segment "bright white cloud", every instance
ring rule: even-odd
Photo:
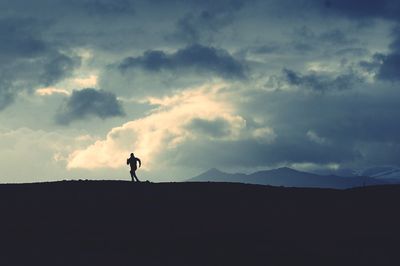
[[[98,76],[93,74],[88,76],[82,77],[78,77],[73,79],[73,82],[78,86],[83,88],[96,87],[98,82]]]
[[[149,98],[148,102],[158,106],[153,112],[143,118],[128,122],[119,127],[114,128],[109,132],[104,140],[100,140],[86,148],[72,152],[69,156],[67,168],[71,169],[76,168],[96,169],[94,168],[118,168],[124,166],[126,159],[130,152],[134,152],[143,160],[145,169],[150,170],[156,165],[155,161],[158,154],[167,151],[188,140],[199,137],[196,133],[190,130],[187,126],[193,119],[201,119],[207,121],[213,121],[217,119],[223,119],[229,126],[229,135],[220,137],[224,139],[229,138],[234,139],[239,137],[246,124],[243,118],[235,114],[234,109],[224,97],[227,96],[221,91],[227,84],[220,83],[218,84],[209,84],[199,87],[188,89],[171,97],[157,98]]]
[[[71,95],[69,94],[71,93],[66,90],[61,88],[49,87],[44,87],[46,88],[41,88],[37,89],[35,93],[38,95],[43,96],[47,96],[51,95],[56,94]]]

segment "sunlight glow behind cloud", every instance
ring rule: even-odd
[[[47,96],[55,94],[70,95],[70,94],[71,93],[64,89],[52,87],[48,87],[44,88],[40,88],[36,90],[36,94],[42,96]]]
[[[72,152],[69,156],[67,166],[69,169],[78,168],[95,169],[93,168],[118,168],[124,166],[126,159],[130,152],[135,152],[142,160],[144,169],[149,170],[155,166],[155,157],[162,152],[173,148],[189,139],[197,138],[196,132],[191,130],[187,127],[193,119],[201,119],[207,121],[213,121],[217,119],[221,119],[229,125],[228,135],[221,136],[221,138],[236,138],[240,135],[240,131],[245,127],[245,121],[242,117],[235,115],[232,107],[223,99],[224,95],[218,92],[227,85],[221,82],[220,84],[209,84],[194,88],[190,88],[182,92],[171,97],[159,98],[149,98],[148,101],[152,104],[158,107],[146,117],[128,122],[119,127],[115,127],[109,132],[104,140],[97,141],[85,149]]]
[[[96,87],[97,85],[98,79],[97,75],[96,75],[93,74],[86,77],[77,78],[73,79],[73,81],[77,86],[85,88],[92,87]]]

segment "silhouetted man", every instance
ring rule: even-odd
[[[133,181],[135,181],[140,182],[140,181],[137,177],[135,172],[137,169],[137,162],[139,163],[139,167],[141,167],[141,161],[140,159],[135,157],[133,153],[131,153],[130,156],[131,157],[127,159],[127,164],[129,164],[131,168],[130,172],[132,180]]]

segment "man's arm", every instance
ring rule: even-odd
[[[137,159],[139,163],[139,167],[141,167],[141,161],[138,157]]]
[[[130,159],[128,157],[127,161],[127,165],[129,165],[129,163]]]

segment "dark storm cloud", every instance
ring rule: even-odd
[[[113,15],[130,14],[134,14],[134,10],[135,11],[133,6],[132,1],[126,0],[89,0],[84,2],[84,7],[88,12],[89,14],[96,15]]]
[[[317,56],[319,53],[321,58],[322,57],[336,53],[338,49],[342,49],[349,48],[354,45],[359,43],[359,39],[352,37],[354,34],[350,32],[347,32],[342,29],[337,28],[321,31],[316,28],[313,29],[309,26],[302,26],[300,27],[296,27],[293,31],[292,38],[292,42],[287,43],[284,48],[281,44],[281,50],[286,52],[290,52],[300,54],[306,54],[310,56]]]
[[[369,51],[367,49],[363,48],[352,47],[350,48],[346,48],[338,50],[335,54],[341,56],[354,56],[359,57],[368,55]]]
[[[48,58],[49,61],[44,64],[44,72],[41,78],[43,85],[48,86],[57,82],[61,80],[70,75],[75,68],[80,65],[80,57],[70,57],[64,54],[57,53],[53,56]]]
[[[201,35],[202,32],[200,31],[199,26],[196,26],[197,22],[203,28],[205,24],[201,24],[201,22],[196,21],[201,20],[204,18],[204,14],[197,17],[188,14],[182,18],[177,21],[176,26],[176,31],[172,34],[166,37],[168,39],[175,39],[180,40],[191,43],[196,43],[200,41]]]
[[[251,51],[256,54],[268,54],[279,53],[282,47],[278,44],[267,44],[252,48]]]
[[[395,81],[400,81],[400,26],[397,26],[393,31],[392,35],[394,39],[390,45],[390,52],[386,55],[381,55],[379,59],[380,59],[381,63],[380,67],[377,73],[377,78],[382,80]],[[375,61],[379,61],[376,58]]]
[[[395,52],[387,55],[384,57],[381,65],[377,74],[377,78],[383,80],[395,81],[399,81],[400,79],[400,50],[399,52]]]
[[[320,165],[334,163],[341,165],[349,165],[361,167],[383,164],[398,164],[400,133],[400,126],[395,121],[400,120],[400,110],[398,106],[400,91],[395,87],[377,87],[383,84],[363,84],[363,90],[370,91],[364,94],[353,90],[346,90],[336,94],[312,94],[302,91],[283,91],[279,90],[271,92],[251,91],[239,97],[244,100],[240,105],[238,112],[246,119],[246,124],[249,130],[259,127],[267,126],[272,128],[278,137],[266,142],[251,138],[232,141],[222,140],[197,140],[179,147],[173,152],[174,159],[177,164],[198,165],[209,167],[216,165],[229,168],[236,167],[275,166],[300,163],[311,163]],[[266,122],[253,122],[254,116],[265,117]]]
[[[97,117],[104,119],[119,116],[123,116],[124,112],[123,107],[114,94],[105,91],[92,89],[93,88],[88,88],[77,91],[73,91],[72,95],[68,98],[60,108],[56,116],[56,122],[60,124],[67,125],[72,122],[76,120],[80,120],[85,119],[89,117]]]
[[[234,21],[234,14],[243,8],[245,1],[233,0],[228,1],[215,1],[209,2],[205,1],[204,6],[198,11],[194,13],[189,13],[180,18],[176,23],[176,30],[171,34],[166,36],[167,39],[174,39],[188,43],[198,43],[204,41],[208,42],[212,41],[213,35],[219,32],[220,29],[230,24]]]
[[[292,70],[284,68],[283,70],[284,76],[288,83],[291,85],[304,87],[306,89],[317,91],[342,90],[351,89],[354,84],[362,80],[354,74],[344,74],[333,77],[326,75],[315,73],[308,74],[306,75],[302,75]]]
[[[323,33],[319,36],[319,39],[324,42],[327,42],[337,44],[347,44],[352,43],[355,41],[353,40],[348,38],[348,36],[342,31],[338,29],[334,29],[334,30],[327,31]]]
[[[294,163],[314,163],[318,164],[339,163],[355,160],[361,156],[354,148],[343,145],[327,146],[319,145],[310,141],[306,137],[293,135],[288,138],[288,136],[278,138],[272,144],[261,143],[253,139],[230,141],[193,141],[185,145],[174,151],[175,160],[179,164],[183,164],[191,166],[210,167],[216,165],[229,168],[240,167],[276,166]]]
[[[280,91],[268,93],[260,93],[251,97],[252,99],[245,108],[244,112],[252,113],[256,112],[274,115],[269,118],[269,124],[275,131],[278,136],[285,136],[283,140],[296,140],[292,145],[296,146],[298,141],[301,146],[301,137],[306,136],[309,129],[327,140],[326,157],[334,150],[334,146],[341,147],[343,155],[360,153],[365,159],[372,155],[362,152],[370,145],[379,143],[384,147],[388,144],[398,143],[400,139],[400,126],[394,122],[400,119],[400,110],[398,106],[398,100],[400,96],[400,91],[393,87],[378,89],[374,88],[368,88],[372,93],[361,95],[350,90],[340,94],[324,94],[320,95],[306,94],[301,91],[294,93]],[[386,160],[392,162],[396,160],[393,149],[387,149]]]
[[[70,75],[75,68],[80,65],[80,58],[76,56],[72,56],[60,51],[62,49],[46,41],[42,37],[42,33],[47,26],[35,19],[17,18],[4,18],[0,20],[0,64],[1,80],[0,87],[0,110],[10,105],[19,91],[32,91],[35,87],[52,85]]]
[[[245,57],[249,54],[267,56],[279,56],[291,54],[293,57],[302,56],[325,58],[328,56],[335,56],[339,55],[344,56],[362,56],[369,53],[367,49],[356,46],[360,46],[360,42],[356,37],[351,37],[353,34],[342,29],[336,28],[328,30],[314,30],[307,26],[302,26],[293,28],[289,41],[281,42],[273,41],[259,45],[251,46],[241,49],[237,54]]]
[[[240,108],[239,112],[244,115],[249,130],[257,126],[258,122],[251,122],[254,116],[266,117],[266,124],[273,129],[277,137],[268,142],[260,141],[256,138],[249,138],[232,141],[228,140],[211,140],[204,138],[189,142],[179,146],[169,155],[175,163],[208,168],[213,166],[230,167],[250,167],[275,166],[300,163],[326,164],[335,163],[343,166],[362,167],[383,164],[398,164],[400,133],[400,126],[396,122],[400,117],[400,110],[397,105],[400,93],[396,88],[379,88],[386,92],[382,94],[374,88],[373,93],[361,95],[357,92],[348,91],[344,93],[332,95],[328,94],[318,95],[305,93],[301,91],[293,92],[285,91],[263,92],[249,92],[249,97],[243,96],[246,101]]]
[[[294,36],[297,41],[301,43],[311,43],[315,45],[322,45],[326,44],[337,45],[344,45],[351,44],[357,42],[357,39],[351,38],[344,32],[340,29],[336,28],[336,29],[329,30],[318,33],[315,32],[307,26],[303,26],[294,30]]]
[[[4,18],[0,19],[0,57],[2,60],[1,65],[8,61],[20,58],[33,58],[45,53],[48,48],[46,44],[37,37],[43,27],[39,22],[33,19]]]
[[[400,5],[399,1],[395,0],[372,0],[368,1],[360,0],[325,0],[323,3],[323,7],[326,11],[331,12],[335,14],[344,15],[352,19],[382,18],[387,19],[400,20],[400,18],[398,15],[400,12]],[[322,1],[315,1],[311,0],[311,2],[317,3],[318,6]]]
[[[248,127],[257,127],[257,123],[252,122],[254,114],[267,117],[266,125],[274,129],[277,137],[268,142],[260,141],[255,138],[251,138],[232,141],[201,139],[179,146],[173,153],[174,160],[177,164],[198,165],[209,167],[216,165],[230,168],[244,166],[250,167],[271,166],[300,163],[328,164],[333,163],[362,167],[378,164],[398,164],[400,133],[400,127],[396,121],[400,119],[400,110],[398,106],[400,91],[396,88],[382,88],[378,90],[374,89],[371,94],[361,95],[357,92],[348,91],[344,93],[332,95],[328,94],[318,95],[305,93],[301,91],[293,92],[278,91],[270,92],[250,92],[250,97],[242,96],[247,102],[240,107],[240,113],[244,115]],[[385,90],[383,94],[378,91]]]
[[[379,53],[375,53],[370,60],[364,60],[359,62],[360,67],[368,72],[376,74],[376,77],[378,80],[395,82],[400,80],[400,28],[396,27],[393,31],[393,40],[389,47],[390,48],[390,52],[386,54]]]
[[[152,50],[146,51],[142,56],[125,58],[119,66],[120,71],[125,71],[131,68],[138,68],[150,71],[157,72],[162,70],[185,71],[189,69],[193,71],[214,73],[225,78],[238,78],[240,79],[245,77],[245,67],[243,63],[237,60],[225,50],[195,44],[176,51],[175,53],[169,54],[162,51]]]
[[[351,19],[369,19],[378,18],[396,21],[396,22],[400,22],[400,2],[396,0],[376,0],[372,1],[354,0],[350,1],[346,0],[325,0],[324,5],[325,9],[331,11],[336,14],[343,15]],[[389,54],[379,57],[381,58],[374,57],[372,62],[367,62],[365,61],[360,63],[361,66],[370,71],[378,64],[381,64],[376,72],[376,78],[381,80],[396,81],[400,80],[400,31],[398,27],[394,31],[394,40],[390,46],[391,50]]]
[[[223,137],[229,135],[230,131],[230,125],[226,120],[222,119],[210,120],[198,119],[194,119],[188,124],[187,128],[192,131],[196,132],[201,135],[209,136],[217,138],[219,137]]]
[[[375,53],[372,57],[372,59],[368,61],[364,60],[363,60],[359,62],[359,66],[366,71],[372,73],[374,73],[378,71],[382,64],[384,59],[385,59],[386,55],[379,53]]]
[[[394,39],[390,45],[391,50],[399,52],[400,50],[400,25],[399,25],[395,27],[394,28],[392,31],[392,35]]]

